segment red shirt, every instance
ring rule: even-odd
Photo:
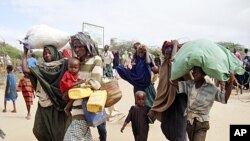
[[[72,88],[74,83],[77,82],[78,76],[77,72],[76,74],[72,74],[68,71],[66,71],[63,76],[60,82],[60,89],[62,93],[62,94],[66,91]]]

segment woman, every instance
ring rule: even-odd
[[[59,84],[60,80],[67,68],[67,62],[63,59],[61,55],[58,51],[54,46],[48,46],[44,46],[43,53],[44,62],[40,64],[33,68],[28,68],[27,63],[27,55],[28,49],[24,48],[24,51],[22,59],[22,66],[23,72],[29,74],[30,79],[36,91],[36,94],[38,98],[38,107],[36,112],[33,130],[34,135],[36,136],[37,140],[46,141],[62,141],[64,136],[65,130],[65,125],[67,118],[63,110],[66,104],[66,103],[62,98],[62,94],[60,93]]]
[[[134,86],[134,94],[138,91],[144,91],[146,94],[145,106],[151,107],[153,103],[153,101],[155,97],[155,92],[156,94],[154,87],[151,82],[151,70],[154,69],[154,65],[151,58],[150,59],[149,53],[145,46],[143,45],[141,45],[137,47],[137,51],[136,56],[134,59],[135,65],[133,65],[131,70],[128,70],[122,66],[121,65],[117,67],[117,71],[122,79],[126,80],[127,81]]]
[[[185,141],[186,139],[186,117],[183,116],[187,103],[187,99],[185,94],[180,94],[176,95],[177,91],[177,88],[170,82],[170,78],[172,63],[172,56],[174,56],[177,49],[178,42],[177,41],[173,41],[171,42],[165,41],[162,46],[162,53],[164,57],[162,64],[159,68],[160,68],[159,73],[159,83],[157,89],[157,94],[150,112],[149,113],[150,116],[156,116],[156,117],[160,122],[161,120],[161,129],[166,138],[171,141]]]
[[[98,51],[92,39],[87,35],[81,32],[80,32],[75,35],[71,36],[71,43],[70,43],[72,48],[81,62],[79,76],[80,74],[80,79],[86,80],[84,85],[89,85],[95,90],[99,89],[101,85],[100,84],[103,72],[102,69],[102,60],[100,56],[98,56]],[[84,115],[82,107],[82,99],[78,99],[73,102],[73,107],[71,112],[72,116],[72,121],[69,127],[66,132],[64,139],[65,141],[80,140],[84,140],[91,141],[92,137],[89,126],[87,124],[86,120],[84,119]],[[98,131],[100,135],[100,140],[106,140],[106,130],[105,123],[102,124],[98,126]]]

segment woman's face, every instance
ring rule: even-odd
[[[73,48],[77,56],[80,60],[81,62],[84,61],[84,60],[87,56],[87,49],[86,45],[82,45],[80,41],[78,40],[74,40],[73,43]]]
[[[43,59],[44,57],[45,62],[51,62],[52,60],[52,55],[49,49],[48,48],[44,48],[43,55]]]

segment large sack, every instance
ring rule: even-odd
[[[52,45],[59,49],[67,44],[70,38],[70,35],[67,33],[54,28],[50,27],[46,25],[35,25],[37,26],[33,26],[27,33],[24,39],[19,39],[19,41],[25,45],[26,44],[28,44],[31,48],[38,49],[43,49],[44,46],[48,45]]]
[[[229,80],[229,72],[232,71],[237,74],[244,74],[245,70],[242,67],[242,62],[235,57],[231,52],[224,47],[211,41],[203,39],[199,39],[201,40],[196,40],[188,42],[182,46],[182,47],[177,53],[174,59],[171,71],[171,80],[174,80],[179,78],[183,76],[187,73],[195,66],[201,67],[206,74],[218,80],[225,81]]]

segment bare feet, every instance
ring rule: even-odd
[[[6,112],[6,108],[5,110],[4,108],[2,112]]]
[[[10,112],[15,113],[16,113],[16,110],[13,110]]]

